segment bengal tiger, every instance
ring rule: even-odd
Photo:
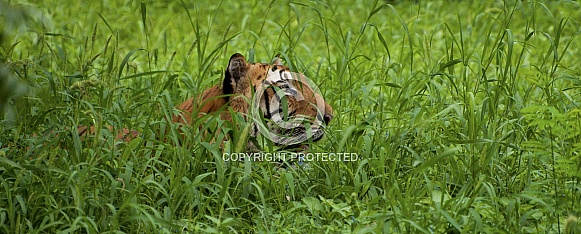
[[[192,125],[192,113],[197,113],[197,119],[206,114],[219,112],[220,118],[226,121],[231,121],[232,117],[227,107],[231,108],[233,112],[241,113],[254,123],[252,134],[255,138],[259,134],[260,129],[275,133],[269,139],[274,140],[276,145],[288,148],[296,148],[309,149],[303,143],[319,141],[324,135],[324,127],[320,124],[311,124],[321,120],[326,126],[333,119],[333,109],[318,92],[315,92],[302,74],[290,72],[289,67],[282,65],[278,56],[273,64],[261,63],[248,63],[243,55],[237,53],[232,55],[227,66],[222,84],[214,86],[206,90],[198,97],[191,98],[174,107],[180,112],[172,116],[171,122]],[[250,109],[251,104],[247,100],[254,100],[264,119],[270,120],[265,127],[260,128],[257,116],[252,116]],[[127,142],[139,136],[139,132],[125,129],[121,129],[116,133],[116,138]],[[286,101],[287,107],[275,106],[271,100],[279,100],[281,91],[286,94],[290,94]],[[79,126],[78,130],[80,137],[96,133],[94,127]],[[286,117],[298,117],[308,123],[299,122],[285,123]],[[254,95],[257,91],[260,95]],[[307,127],[310,121],[311,126]],[[300,98],[296,98],[297,94]]]
[[[232,118],[224,106],[229,106],[234,112],[243,113],[247,118],[252,117],[255,124],[253,128],[253,136],[257,136],[260,130],[257,125],[261,125],[256,115],[251,115],[251,104],[247,100],[254,100],[257,107],[254,111],[260,110],[266,120],[271,120],[263,130],[272,133],[269,139],[273,140],[277,145],[292,148],[298,146],[307,149],[302,143],[309,141],[316,142],[324,136],[324,130],[322,124],[312,124],[322,120],[327,126],[333,117],[333,110],[318,92],[315,92],[302,74],[291,72],[288,66],[282,66],[278,57],[273,64],[261,63],[248,63],[243,55],[237,53],[232,55],[227,66],[222,84],[214,86],[204,91],[199,98],[191,98],[176,107],[182,113],[173,116],[172,121],[176,123],[191,124],[193,113],[198,113],[198,118],[203,115],[222,110],[219,117],[230,122]],[[296,118],[312,123],[308,128],[309,123],[285,123],[285,117]],[[286,97],[286,108],[280,106],[281,91]],[[285,108],[286,114],[282,113]],[[274,102],[270,100],[279,100]],[[194,108],[198,109],[194,112]]]

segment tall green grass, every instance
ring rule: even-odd
[[[581,197],[579,153],[581,149],[580,67],[580,3],[575,1],[357,1],[350,3],[330,1],[279,1],[163,2],[108,1],[26,2],[35,12],[20,29],[8,26],[12,12],[3,7],[22,3],[13,1],[2,6],[0,25],[4,38],[0,52],[0,90],[19,91],[0,94],[4,119],[0,123],[0,230],[7,233],[66,232],[190,233],[195,232],[256,232],[535,233],[575,232]],[[311,152],[346,152],[360,154],[357,162],[309,162],[305,165],[280,168],[268,162],[224,162],[222,153],[243,152],[245,125],[226,123],[211,114],[181,128],[164,120],[175,114],[173,106],[220,82],[231,53],[242,52],[251,62],[268,62],[279,52],[287,65],[315,81],[336,113],[325,138],[312,146]],[[105,127],[138,129],[140,137],[129,142],[119,142]],[[84,139],[75,134],[80,124],[104,130]],[[28,92],[6,85],[7,77],[26,84]],[[274,152],[274,146],[264,150]]]

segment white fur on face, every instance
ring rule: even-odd
[[[266,77],[262,84],[256,87],[256,94],[259,95],[259,107],[261,111],[269,116],[270,120],[267,124],[269,138],[280,145],[290,145],[303,143],[311,139],[315,141],[319,140],[324,134],[324,127],[322,124],[322,112],[324,109],[324,101],[315,95],[317,106],[320,100],[322,105],[319,109],[316,117],[312,116],[294,115],[289,109],[289,113],[283,113],[284,105],[282,101],[283,98],[296,100],[298,102],[305,100],[302,92],[298,88],[293,86],[297,84],[301,85],[303,84],[307,87],[299,87],[301,90],[305,88],[310,89],[312,93],[317,93],[306,83],[307,79],[303,74],[291,72],[287,70],[276,70],[269,69]],[[263,98],[262,95],[268,95],[265,90],[271,88],[275,95],[268,98]],[[255,128],[254,135],[258,134],[257,129]]]

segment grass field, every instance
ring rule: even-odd
[[[581,36],[581,3],[577,1],[259,1],[62,1],[10,1],[0,4],[0,106],[0,233],[151,233],[248,232],[463,233],[580,233],[576,225],[581,209]],[[203,118],[184,130],[189,137],[181,144],[176,126],[163,120],[173,114],[173,106],[220,82],[231,54],[238,52],[255,62],[269,62],[279,52],[287,65],[313,80],[336,112],[324,139],[310,147],[313,153],[345,152],[359,154],[357,162],[318,161],[284,169],[267,162],[224,162],[223,153],[242,152],[235,137],[222,146],[211,139],[223,139],[226,133],[243,134],[238,127],[213,117]],[[138,129],[143,135],[127,143],[117,141],[105,127]],[[82,139],[76,135],[78,125],[102,128],[95,136]],[[205,130],[223,129],[215,136],[200,134]]]

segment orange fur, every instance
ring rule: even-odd
[[[194,113],[194,108],[197,108],[198,118],[206,114],[212,113],[217,111],[224,107],[227,103],[227,101],[220,86],[216,85],[204,91],[201,97],[195,98],[190,98],[174,108],[179,109],[180,115],[175,115],[171,118],[173,123],[179,123],[191,125],[192,121],[192,113]]]

